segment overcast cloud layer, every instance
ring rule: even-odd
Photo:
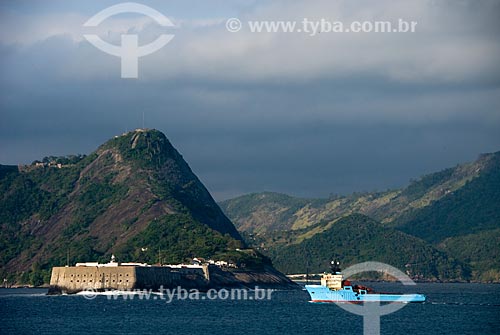
[[[141,126],[144,111],[146,127],[159,129],[165,133],[218,200],[245,193],[269,190],[304,196],[326,196],[331,193],[379,190],[403,186],[410,178],[477,158],[478,153],[500,151],[500,23],[500,1],[330,1],[147,1],[141,2],[162,12],[177,25],[168,31],[142,15],[120,15],[109,19],[97,28],[83,28],[82,24],[100,10],[119,1],[44,2],[0,1],[0,164],[28,163],[43,156],[90,152],[110,137]],[[242,20],[315,20],[323,18],[331,21],[396,20],[418,21],[417,32],[393,34],[359,33],[324,33],[313,36],[296,33],[250,33],[245,27],[238,33],[226,32],[225,21],[232,16]],[[122,33],[138,33],[141,44],[149,43],[161,33],[174,33],[174,39],[160,51],[139,60],[139,79],[120,79],[120,59],[100,52],[82,37],[89,32],[98,34],[108,41],[118,44]]]

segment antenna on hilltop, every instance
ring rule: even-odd
[[[145,129],[144,124],[145,114],[144,110],[142,113],[142,129]]]

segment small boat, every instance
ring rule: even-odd
[[[378,293],[374,292],[371,288],[359,285],[352,285],[349,280],[344,280],[339,266],[339,262],[332,261],[332,273],[325,273],[321,279],[321,285],[305,285],[305,288],[308,292],[311,298],[311,302],[322,303],[352,303],[375,302],[392,302],[407,303],[424,302],[426,299],[425,295],[421,294]]]

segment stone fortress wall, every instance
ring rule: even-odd
[[[207,266],[183,268],[171,268],[167,266],[152,266],[120,265],[111,267],[97,266],[78,266],[54,267],[52,270],[49,292],[50,294],[65,293],[71,294],[90,289],[98,291],[113,290],[122,290],[145,289],[174,288],[178,286],[187,287],[203,287],[209,285],[209,271]]]
[[[204,291],[213,288],[252,288],[259,287],[264,288],[293,289],[299,287],[283,275],[270,267],[257,270],[248,270],[225,268],[212,264],[206,264],[192,265],[188,264],[170,265],[150,265],[143,263],[116,263],[113,255],[110,263],[100,264],[96,262],[78,263],[74,266],[54,267],[52,271],[49,290],[48,294],[59,294],[63,293],[72,294],[87,290],[103,291],[110,290],[117,290],[124,291],[138,289],[148,289],[157,290],[161,288],[172,289],[179,287]]]

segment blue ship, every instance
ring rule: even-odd
[[[325,273],[321,279],[321,285],[306,285],[305,287],[311,298],[311,302],[324,303],[352,303],[375,302],[392,302],[407,303],[424,302],[427,298],[422,294],[409,294],[387,293],[377,293],[367,287],[359,285],[352,285],[349,281],[344,279],[337,262],[332,262],[332,273]]]

